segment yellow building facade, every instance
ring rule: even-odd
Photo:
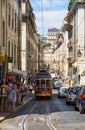
[[[0,75],[2,79],[4,77],[4,73],[9,72],[13,70],[13,68],[15,68],[19,69],[20,67],[20,62],[22,62],[18,59],[20,59],[20,19],[21,21],[20,16],[20,2],[17,0],[2,0],[4,1],[0,1],[0,65],[1,63],[0,70]]]

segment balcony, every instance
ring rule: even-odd
[[[68,10],[70,10],[74,7],[72,6],[76,6],[76,4],[80,3],[81,4],[85,3],[85,0],[70,0],[68,7]]]
[[[25,17],[29,17],[30,10],[27,9],[29,8],[27,8],[25,3],[22,3],[22,16]]]
[[[74,58],[73,57],[69,57],[67,58],[68,62],[69,63],[73,63],[74,62]]]
[[[71,39],[67,45],[68,48],[72,47],[74,44]]]
[[[73,26],[65,20],[64,19],[62,26],[63,31],[64,30],[71,31]]]
[[[69,55],[67,59],[69,63],[73,63],[74,61],[74,56],[73,51],[68,53],[70,54]]]

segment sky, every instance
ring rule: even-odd
[[[35,14],[36,20],[37,30],[39,34],[43,35],[47,34],[48,29],[50,28],[54,28],[61,29],[61,27],[63,20],[65,17],[67,13],[68,5],[69,0],[30,0],[31,5],[33,9],[33,13]]]

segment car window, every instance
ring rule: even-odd
[[[78,92],[78,95],[81,95],[82,89],[81,87]]]
[[[75,94],[77,94],[80,88],[78,87],[74,87],[73,89],[72,87],[72,92]]]
[[[81,93],[85,94],[85,87],[82,87]]]
[[[59,84],[59,81],[55,81],[54,84]]]
[[[59,89],[64,92],[66,92],[66,90],[68,89],[64,88]]]

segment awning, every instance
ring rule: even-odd
[[[17,70],[19,69],[15,68],[14,67],[13,72],[17,75],[23,76],[23,71],[21,70]]]
[[[78,65],[78,63],[76,62],[72,64],[74,65],[72,66],[77,67]]]

